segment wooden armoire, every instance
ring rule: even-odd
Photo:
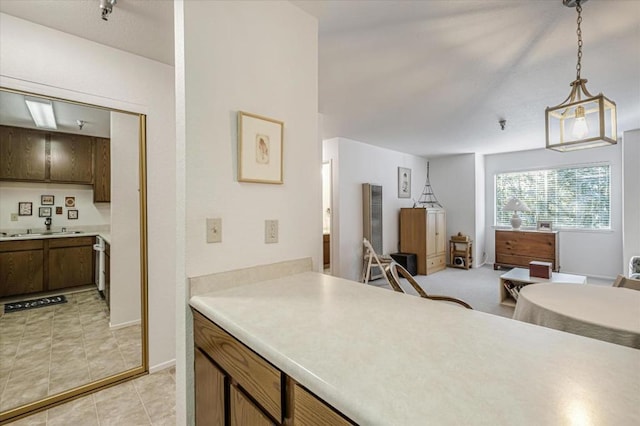
[[[417,270],[419,275],[427,275],[442,270],[446,267],[446,211],[439,208],[402,208],[400,212],[400,252],[405,253],[415,253],[417,258]]]

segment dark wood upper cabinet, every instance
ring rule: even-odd
[[[110,184],[111,180],[110,167],[110,139],[102,138],[95,138],[94,173],[94,202],[110,202]]]
[[[59,133],[50,133],[50,180],[53,182],[63,182],[93,184],[93,138],[87,136]]]
[[[46,133],[40,131],[4,126],[0,126],[0,179],[15,180],[36,180],[43,181],[46,177],[45,173],[46,159]]]

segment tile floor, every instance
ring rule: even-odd
[[[144,425],[161,426],[176,424],[175,411],[175,369],[171,368],[118,385],[70,402],[10,423],[11,426],[58,426],[62,425],[103,426],[140,426]]]
[[[141,364],[141,331],[139,325],[110,330],[108,311],[105,303],[96,289],[66,295],[68,303],[0,315],[0,404],[1,411],[98,379],[117,373]]]

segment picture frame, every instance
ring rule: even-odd
[[[398,198],[411,198],[411,169],[403,167],[398,167]]]
[[[245,182],[275,184],[283,184],[283,145],[284,123],[278,120],[242,111],[238,111],[238,182]]]
[[[75,197],[71,196],[66,196],[65,199],[65,206],[68,207],[75,207]]]
[[[54,201],[55,199],[54,195],[41,195],[41,205],[54,205]]]
[[[79,216],[79,213],[77,209],[70,209],[67,211],[68,215],[68,219],[71,220],[77,220]]]
[[[63,214],[63,210],[62,206],[56,206],[55,211],[56,215],[61,215]]]
[[[538,220],[537,223],[537,228],[535,228],[539,231],[552,231],[552,221],[550,220]]]
[[[18,205],[18,215],[21,216],[32,216],[33,212],[32,209],[33,203],[31,202],[19,202]]]
[[[51,217],[52,215],[52,208],[50,207],[39,207],[39,217]]]

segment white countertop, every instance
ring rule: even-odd
[[[41,239],[62,238],[77,237],[96,236],[100,236],[110,243],[110,231],[81,231],[73,234],[72,232],[61,234],[46,234],[38,233],[16,236],[17,237],[5,236],[0,236],[0,242],[5,241],[13,241],[30,240]]]
[[[431,301],[313,272],[308,272],[193,297],[190,302],[192,306],[354,421],[363,425],[484,424],[574,424],[615,425],[640,424],[640,351],[439,302]]]

